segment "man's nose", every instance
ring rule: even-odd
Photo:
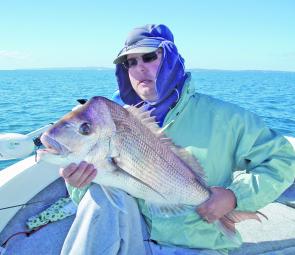
[[[141,60],[137,60],[138,62],[136,66],[137,70],[142,72],[146,70],[146,67],[144,62],[140,59]]]

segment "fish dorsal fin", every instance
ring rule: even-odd
[[[163,139],[167,142],[167,138],[164,133],[162,129],[158,126],[156,121],[155,120],[155,116],[151,116],[151,112],[154,110],[146,111],[144,108],[144,106],[139,107],[133,106],[128,106],[124,108],[130,113],[137,119],[153,133],[160,139],[164,138]]]
[[[205,179],[206,177],[202,167],[196,157],[194,156],[185,149],[175,145],[174,144],[171,148],[173,152],[187,164],[193,171],[195,173],[198,180],[199,181],[203,184],[205,185]]]
[[[180,147],[175,145],[170,138],[167,137],[164,132],[170,125],[170,123],[165,126],[166,127],[160,128],[155,121],[155,117],[150,115],[153,110],[147,111],[144,108],[144,106],[139,107],[133,106],[127,106],[126,109],[127,110],[137,119],[159,138],[162,143],[170,147],[170,148],[173,152],[175,154],[182,160],[195,172],[198,179],[202,184],[205,184],[205,175],[203,170],[200,164],[196,158],[191,154],[183,148]]]

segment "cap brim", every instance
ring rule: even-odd
[[[153,52],[157,50],[159,48],[153,47],[136,47],[138,48],[134,48],[126,51],[120,54],[113,62],[114,64],[118,64],[122,62],[123,62],[123,61],[125,57],[126,56],[130,54],[136,54],[138,53],[143,54]]]

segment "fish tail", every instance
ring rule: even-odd
[[[233,211],[223,216],[234,223],[237,223],[245,220],[249,220],[251,219],[256,220],[260,222],[261,222],[261,218],[257,215],[259,215],[263,217],[267,220],[268,220],[268,217],[262,213],[258,211],[254,212],[237,211]]]
[[[263,216],[263,217],[268,220],[268,217],[262,213],[258,211],[254,212],[234,211],[231,212],[227,214],[217,221],[215,223],[221,232],[236,244],[241,244],[241,242],[236,233],[236,231],[235,224],[245,220],[251,220],[249,219],[256,220],[260,222],[261,222],[261,218],[257,215]]]

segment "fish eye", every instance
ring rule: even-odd
[[[83,135],[87,135],[91,134],[91,127],[90,123],[84,122],[86,123],[81,124],[79,128],[79,133]]]

